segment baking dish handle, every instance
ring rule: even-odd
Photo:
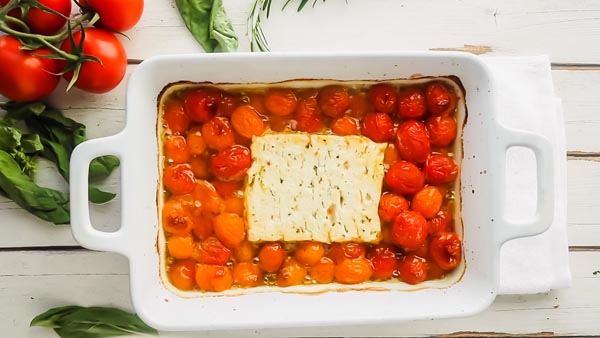
[[[519,146],[531,149],[535,153],[537,171],[537,207],[534,217],[530,221],[518,222],[513,222],[507,219],[505,208],[502,208],[500,217],[502,218],[501,226],[496,227],[496,237],[499,241],[500,245],[509,240],[520,237],[524,237],[536,235],[545,231],[551,226],[554,216],[554,195],[555,193],[554,182],[555,171],[553,159],[553,149],[551,144],[548,139],[541,135],[525,131],[512,129],[506,127],[502,127],[502,133],[500,154],[503,154],[499,179],[502,193],[498,196],[501,200],[501,205],[505,206],[506,196],[506,156],[507,152],[510,147]]]
[[[123,134],[118,134],[113,136],[89,140],[82,143],[77,146],[72,153],[70,161],[70,202],[71,224],[72,233],[77,241],[83,246],[92,250],[117,252],[118,253],[125,253],[120,249],[125,247],[123,240],[125,231],[122,224],[118,231],[110,232],[99,231],[93,227],[90,218],[90,214],[88,198],[88,183],[90,162],[95,158],[106,155],[114,155],[122,159],[123,157],[121,151],[125,142]]]

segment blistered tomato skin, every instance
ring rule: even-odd
[[[279,88],[272,88],[274,89],[269,89],[265,95],[264,105],[269,112],[274,115],[279,116],[286,116],[292,114],[296,109],[298,103],[298,99],[294,93],[291,89]]]
[[[210,237],[198,243],[195,249],[192,257],[200,263],[212,265],[225,265],[231,258],[231,251],[225,246],[215,237]]]
[[[385,193],[381,196],[378,208],[378,212],[380,219],[386,222],[391,222],[401,213],[409,209],[409,205],[407,200],[402,196],[397,194],[389,193]]]
[[[167,159],[167,161],[176,164],[180,164],[185,163],[190,161],[190,155],[187,147],[187,143],[185,138],[181,136],[171,136],[166,138],[164,146],[165,155]]]
[[[444,116],[449,114],[453,112],[456,106],[456,102],[457,100],[455,94],[448,89],[443,83],[439,82],[435,82],[427,85],[425,92],[426,96],[427,105],[428,109],[433,116]]]
[[[396,252],[392,246],[382,245],[377,245],[370,254],[370,258],[373,269],[373,273],[372,278],[380,280],[384,280],[389,279],[392,277],[397,265]]]
[[[367,114],[363,120],[362,127],[362,133],[369,138],[375,142],[386,142],[392,138],[394,133],[394,129],[393,124],[391,117],[387,114],[383,113],[373,113],[371,114]]]
[[[384,177],[384,180],[387,186],[395,193],[403,195],[412,194],[416,193],[422,189],[425,183],[425,178],[423,174],[415,164],[405,161],[400,161],[393,164],[388,170]]]
[[[172,166],[167,167],[164,171],[163,182],[167,190],[173,194],[180,195],[190,193],[194,190],[196,180],[189,164],[177,164]]]
[[[211,158],[211,171],[215,176],[224,181],[235,181],[243,179],[244,176],[251,165],[252,161],[249,149],[241,145],[237,145],[223,150]]]
[[[179,200],[171,199],[164,203],[162,211],[162,223],[164,231],[173,235],[185,236],[190,233],[192,225],[192,217],[183,204]]]
[[[300,100],[294,117],[297,122],[297,130],[304,132],[314,133],[321,131],[324,127],[323,120],[320,113],[320,109],[317,101],[315,97],[308,97]]]
[[[184,99],[184,111],[192,121],[204,123],[212,119],[216,114],[221,97],[221,93],[217,90],[212,88],[201,88],[187,93]]]
[[[425,179],[428,183],[437,185],[442,184],[451,183],[457,178],[459,169],[457,165],[452,158],[445,155],[437,154],[429,157],[424,165]]]
[[[460,263],[462,256],[462,244],[458,235],[453,232],[439,232],[432,237],[430,245],[430,249],[431,255],[437,264],[444,270],[450,270],[455,268]]]
[[[360,258],[347,259],[342,262],[336,267],[335,272],[335,280],[342,284],[356,284],[368,281],[371,277],[373,273],[373,269],[370,262],[364,257],[358,257]]]
[[[235,136],[233,132],[231,124],[229,119],[222,117],[214,117],[204,124],[202,126],[201,132],[203,136],[205,142],[208,147],[219,151],[233,146],[235,143]]]
[[[417,284],[422,282],[427,279],[427,267],[425,259],[412,254],[402,257],[398,266],[399,270],[399,279],[409,284]]]
[[[341,264],[344,260],[349,259],[354,259],[358,258],[365,257],[366,251],[364,244],[360,243],[346,242],[348,243],[333,243],[330,248],[328,255],[336,264]]]
[[[439,232],[446,232],[451,231],[453,223],[453,217],[451,213],[445,210],[440,210],[435,217],[428,221],[429,225],[429,235],[433,235]]]
[[[457,131],[457,125],[456,121],[453,117],[447,116],[432,116],[426,120],[426,125],[429,135],[430,145],[438,147],[444,147],[449,145],[453,142],[456,137]]]
[[[396,111],[397,103],[397,94],[395,89],[391,86],[387,84],[380,84],[372,87],[369,92],[369,98],[371,103],[377,112],[384,113],[392,113]]]
[[[181,102],[177,100],[172,100],[165,106],[164,119],[168,128],[174,133],[181,134],[185,132],[190,126],[190,120],[186,113],[183,111],[183,107]]]
[[[442,205],[443,200],[443,196],[439,189],[434,186],[427,186],[420,191],[414,195],[411,204],[411,209],[420,213],[426,218],[429,219],[433,218],[439,212]]]
[[[324,115],[334,118],[342,116],[351,106],[350,96],[345,88],[341,86],[330,86],[322,88],[317,97],[319,105]]]
[[[413,211],[406,211],[398,215],[393,224],[393,239],[396,244],[407,250],[416,250],[423,244],[427,237],[428,233],[428,225],[426,220],[419,212]]]
[[[426,128],[421,122],[414,120],[403,122],[399,127],[396,136],[396,146],[402,159],[408,161],[415,163],[424,163],[431,152],[431,148]]]
[[[417,119],[421,118],[425,116],[427,112],[427,107],[426,102],[425,95],[422,90],[418,87],[411,87],[400,91],[398,95],[398,109],[399,117],[406,120],[411,119]]]

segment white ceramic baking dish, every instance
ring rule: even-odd
[[[552,222],[554,201],[552,155],[550,143],[540,135],[509,129],[499,124],[494,82],[490,71],[478,57],[469,54],[446,52],[379,52],[375,53],[315,53],[215,54],[162,56],[149,59],[140,64],[129,80],[127,98],[127,127],[117,135],[85,142],[76,148],[71,159],[71,205],[72,227],[75,238],[86,248],[116,252],[129,258],[131,291],[134,308],[145,322],[161,330],[196,330],[287,327],[390,322],[402,320],[462,316],[482,311],[494,300],[498,289],[499,253],[501,245],[509,239],[537,234],[546,230]],[[464,260],[461,270],[445,280],[408,287],[402,283],[387,283],[380,288],[357,286],[338,291],[313,293],[295,289],[263,288],[228,294],[181,294],[166,286],[160,276],[159,248],[162,244],[157,204],[160,177],[159,168],[160,155],[157,136],[157,102],[159,94],[167,84],[180,81],[227,83],[276,82],[293,79],[383,80],[415,77],[415,73],[421,76],[457,76],[464,87],[468,113],[462,135],[463,157],[461,163],[460,188],[464,246]],[[103,232],[93,228],[89,218],[87,191],[89,161],[107,153],[121,157],[122,193],[122,227],[114,232]],[[505,184],[506,150],[512,146],[523,146],[532,149],[537,159],[537,212],[532,220],[517,225],[508,221],[505,213],[506,195]]]

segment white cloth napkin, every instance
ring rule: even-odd
[[[555,208],[554,221],[548,231],[536,236],[512,240],[506,243],[501,249],[500,280],[500,294],[521,294],[542,293],[551,290],[569,287],[571,283],[566,225],[566,145],[562,106],[560,100],[555,97],[549,60],[545,55],[534,57],[485,57],[484,59],[491,67],[497,83],[501,113],[501,122],[507,126],[539,133],[547,137],[552,144],[555,154]],[[526,219],[532,217],[536,206],[536,163],[532,152],[524,148],[515,148],[507,154],[508,178],[508,218],[513,219]]]

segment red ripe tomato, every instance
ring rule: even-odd
[[[342,116],[350,107],[351,103],[349,94],[345,88],[341,86],[329,86],[322,88],[318,95],[318,102],[320,107],[324,114],[328,116],[333,118]]]
[[[438,185],[442,184],[449,183],[455,180],[458,175],[458,167],[454,160],[446,155],[437,154],[429,157],[424,165],[425,179],[428,183]]]
[[[368,95],[371,103],[377,112],[384,113],[391,113],[395,111],[397,104],[397,94],[394,88],[387,84],[378,84],[371,88]]]
[[[439,211],[441,207],[443,200],[443,196],[439,189],[433,186],[427,186],[413,196],[411,203],[411,209],[420,213],[427,219],[433,218]]]
[[[190,121],[187,115],[183,112],[182,102],[177,100],[173,100],[168,102],[164,108],[164,113],[163,118],[167,128],[171,130],[173,133],[177,133],[182,134],[189,129]]]
[[[378,213],[381,219],[386,222],[391,222],[401,213],[409,208],[407,200],[403,196],[391,193],[385,193],[381,196],[378,208]]]
[[[38,0],[38,3],[61,14],[61,16],[45,11],[40,8],[31,7],[28,12],[25,23],[31,31],[31,33],[45,35],[52,35],[56,33],[65,25],[67,18],[70,14],[72,5],[70,0]],[[21,13],[19,9],[9,12],[9,15],[16,18],[22,19]],[[8,0],[0,0],[0,6],[5,6],[8,2]]]
[[[397,265],[396,256],[396,252],[392,246],[382,245],[378,245],[371,251],[369,255],[373,269],[373,273],[372,277],[375,279],[384,280],[388,279],[392,277]]]
[[[439,232],[432,237],[430,244],[430,249],[431,255],[435,262],[444,270],[450,270],[456,267],[460,263],[462,256],[462,244],[460,239],[456,233],[452,232]]]
[[[99,21],[102,26],[112,31],[121,32],[131,29],[140,19],[142,15],[144,7],[144,0],[130,0],[126,1],[118,0],[84,0],[86,1],[81,1],[84,6],[86,2],[92,9],[98,13],[100,17]]]
[[[104,93],[109,91],[116,87],[121,81],[125,74],[127,66],[127,58],[125,50],[122,44],[114,34],[102,29],[92,28],[85,29],[85,37],[83,43],[83,51],[86,55],[93,56],[99,59],[101,63],[90,61],[83,62],[75,86],[83,90],[94,93]],[[72,50],[71,40],[67,39],[61,45],[62,50],[70,53]],[[79,46],[82,36],[82,32],[78,31],[73,34],[75,46]],[[73,78],[73,70],[64,74],[65,79],[70,80]]]
[[[191,193],[194,189],[196,181],[193,173],[189,164],[176,164],[165,169],[163,175],[163,181],[165,186],[168,191],[175,195],[181,195]]]
[[[185,95],[184,102],[184,111],[192,121],[205,123],[212,119],[216,115],[221,97],[221,93],[219,90],[212,88],[201,88],[189,92]]]
[[[421,118],[426,115],[427,109],[425,96],[421,88],[416,87],[412,87],[400,91],[398,95],[398,105],[399,117],[403,119],[417,119]]]
[[[403,122],[399,127],[396,136],[396,146],[402,159],[415,163],[420,163],[425,162],[431,151],[430,143],[425,126],[421,122],[414,120]]]
[[[366,115],[363,121],[361,130],[364,135],[368,137],[372,140],[376,142],[386,142],[393,137],[394,132],[392,119],[388,114],[382,113],[371,113]]]
[[[443,83],[438,82],[434,82],[427,85],[425,92],[427,104],[428,109],[433,116],[442,116],[450,114],[453,112],[456,106],[456,102],[457,100],[455,94],[450,91]]]
[[[445,210],[440,210],[434,218],[429,221],[429,230],[430,236],[439,232],[447,232],[452,230],[453,216],[451,213]]]
[[[397,216],[394,222],[392,230],[393,232],[393,239],[396,244],[407,250],[415,250],[419,248],[427,238],[428,232],[428,225],[426,220],[419,212],[413,211],[406,211]]]
[[[422,282],[426,280],[427,276],[427,264],[424,258],[419,257],[412,254],[409,254],[401,259],[398,266],[399,272],[399,279],[409,284],[417,284]]]
[[[398,194],[413,194],[422,189],[425,183],[425,179],[423,174],[416,165],[405,161],[400,161],[393,164],[389,169],[384,178],[385,183],[389,186],[391,190]]]
[[[217,116],[221,116],[230,117],[236,108],[241,104],[242,100],[241,96],[227,93],[223,93],[217,109]],[[254,106],[253,108],[258,111]]]
[[[439,147],[444,147],[448,145],[455,139],[457,132],[457,124],[455,119],[451,117],[447,116],[433,116],[428,118],[426,122],[426,126],[429,133],[429,138],[431,145]]]
[[[231,250],[222,244],[217,238],[213,237],[209,237],[201,242],[194,248],[193,258],[199,262],[204,264],[225,265],[231,258]]]
[[[250,167],[252,163],[250,151],[247,147],[239,145],[234,146],[223,150],[210,159],[211,167],[211,171],[220,179],[226,181],[233,181],[242,179]]]
[[[0,37],[0,93],[12,100],[19,101],[33,101],[41,99],[50,94],[56,87],[61,76],[56,75],[60,70],[59,62],[56,60],[36,56],[36,54],[45,55],[51,54],[47,49],[39,49],[32,52],[21,50],[22,45],[15,37],[4,35]]]

